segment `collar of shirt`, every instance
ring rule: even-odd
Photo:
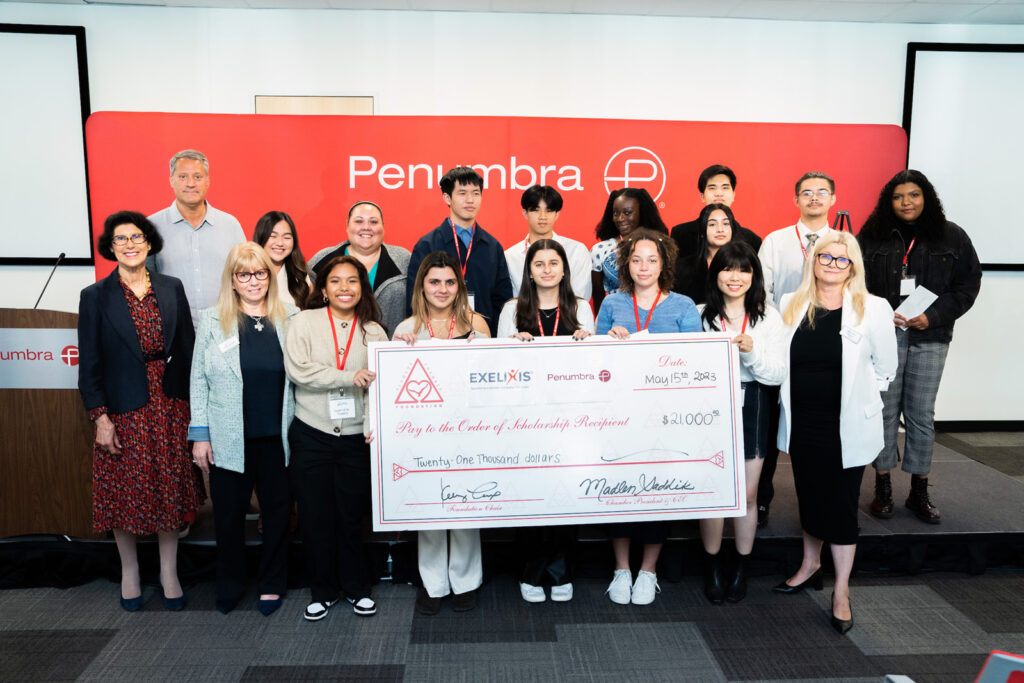
[[[202,222],[199,227],[201,228],[204,224],[214,225],[217,220],[210,220],[215,218],[216,211],[208,201],[206,203],[206,213]],[[174,224],[185,221],[184,217],[181,214],[176,201],[170,206],[169,211],[171,219],[171,223]]]
[[[468,229],[458,225],[454,225],[456,233],[463,244],[463,246],[468,246],[472,239],[474,230],[472,229]]]
[[[798,221],[796,226],[801,235],[805,237],[810,234],[816,234],[819,238],[822,237],[831,229],[828,223],[822,228],[817,231],[813,231],[802,223],[802,221]]]

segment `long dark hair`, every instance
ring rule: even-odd
[[[924,240],[933,241],[940,239],[945,235],[947,222],[943,207],[932,184],[922,172],[911,169],[907,169],[897,173],[882,189],[875,207],[861,229],[861,234],[868,238],[876,240],[886,240],[895,229],[907,224],[897,217],[892,206],[892,196],[897,185],[913,182],[921,188],[924,200],[923,212],[915,223],[918,235]]]
[[[726,270],[735,270],[752,273],[751,285],[744,298],[744,306],[751,328],[765,316],[766,298],[763,273],[757,254],[750,245],[740,241],[732,241],[722,246],[714,256],[709,266],[706,283],[706,298],[702,318],[709,329],[718,331],[719,319],[725,315],[725,299],[717,283],[718,274]]]
[[[730,227],[732,232],[731,241],[735,238],[735,219],[730,207],[724,204],[714,203],[705,205],[700,214],[698,220],[698,241],[699,245],[698,256],[706,265],[709,247],[707,237],[707,226],[711,213],[716,210],[720,210],[724,212],[730,223]]]
[[[350,264],[356,269],[359,278],[361,293],[355,311],[360,327],[365,337],[366,329],[365,325],[369,322],[381,324],[381,313],[369,283],[367,270],[359,260],[350,255],[338,255],[327,261],[320,272],[318,283],[322,283],[322,288],[311,292],[306,304],[307,309],[323,308],[329,305],[321,290],[326,287],[326,282],[331,271],[339,265]]]
[[[280,211],[271,211],[264,214],[257,222],[253,232],[252,240],[264,248],[278,222],[284,221],[290,227],[293,240],[293,250],[284,262],[289,292],[295,301],[300,305],[309,298],[310,290],[307,280],[309,271],[307,264],[299,245],[299,239],[294,222],[287,213]]]
[[[539,313],[539,301],[536,289],[536,284],[531,275],[530,265],[540,250],[551,250],[557,253],[563,264],[563,276],[558,289],[558,308],[561,327],[574,332],[580,327],[577,316],[577,298],[572,290],[570,268],[565,250],[557,241],[550,239],[540,239],[531,244],[527,251],[522,278],[522,282],[516,308],[516,330],[540,336],[538,317]],[[557,328],[553,334],[559,334]]]
[[[604,241],[619,236],[619,232],[612,219],[614,201],[620,196],[625,196],[636,200],[638,204],[639,217],[638,228],[646,228],[667,234],[669,232],[662,219],[654,201],[645,189],[628,187],[615,190],[610,193],[602,218],[596,227],[596,235],[598,240]]]

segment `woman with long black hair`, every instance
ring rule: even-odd
[[[924,287],[938,297],[922,314],[907,319],[897,313],[894,318],[899,358],[897,376],[883,395],[884,409],[885,446],[875,461],[875,496],[869,511],[878,518],[893,517],[893,498],[890,472],[898,462],[897,438],[901,413],[907,430],[902,469],[911,475],[911,490],[905,504],[922,521],[938,524],[942,515],[929,497],[928,483],[934,439],[934,406],[955,321],[971,308],[980,290],[981,267],[971,240],[963,229],[946,219],[941,203],[931,182],[921,172],[910,169],[899,172],[883,187],[876,206],[857,237],[864,255],[868,292],[887,300],[894,310],[915,287]]]
[[[786,365],[783,353],[786,333],[780,314],[766,303],[763,274],[755,251],[745,242],[729,242],[716,251],[707,273],[706,302],[701,308],[702,328],[708,332],[721,332],[737,335],[732,339],[739,351],[744,443],[746,498],[746,516],[734,519],[735,542],[737,553],[736,568],[730,580],[725,580],[720,554],[724,524],[724,518],[700,519],[701,536],[707,558],[704,593],[712,603],[719,604],[724,599],[737,603],[746,596],[746,561],[752,551],[757,525],[756,495],[761,468],[768,448],[770,405],[766,385],[779,385],[785,377]]]
[[[362,517],[370,512],[370,426],[366,418],[366,392],[376,374],[368,369],[368,343],[388,340],[380,321],[380,310],[372,294],[366,268],[353,256],[339,255],[326,262],[318,279],[319,295],[310,298],[310,308],[296,315],[287,331],[285,343],[285,369],[295,388],[295,417],[288,432],[291,454],[289,469],[296,498],[312,598],[303,617],[313,622],[324,618],[342,593],[358,616],[375,615],[377,606],[371,596],[372,580],[362,547]]]
[[[280,211],[269,211],[258,220],[253,232],[252,241],[263,247],[270,257],[273,265],[278,297],[287,303],[303,308],[309,295],[310,290],[309,269],[299,246],[299,240],[294,221],[287,213]]]

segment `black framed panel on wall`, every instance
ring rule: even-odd
[[[0,23],[0,100],[5,104],[0,111],[0,159],[4,160],[5,181],[0,184],[0,202],[4,207],[0,224],[0,238],[5,246],[0,253],[0,265],[52,265],[60,253],[66,253],[62,263],[73,265],[93,265],[84,125],[91,112],[84,27]]]
[[[908,43],[903,121],[908,137],[908,167],[923,171],[936,187],[948,217],[967,228],[985,270],[1024,271],[1024,213],[1015,206],[1024,185],[1024,92],[1024,44]]]

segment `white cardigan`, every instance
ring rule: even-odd
[[[898,362],[893,310],[885,299],[874,296],[866,296],[864,319],[856,320],[849,292],[844,294],[841,325],[842,347],[842,373],[840,427],[843,468],[849,468],[869,464],[875,459],[884,445],[881,395],[895,376]],[[782,406],[777,445],[780,450],[788,453],[791,422],[790,374],[788,370],[779,394]],[[807,310],[805,305],[793,326],[788,326],[784,356],[788,366],[792,339]],[[784,312],[793,294],[787,294],[781,299],[780,308]]]

